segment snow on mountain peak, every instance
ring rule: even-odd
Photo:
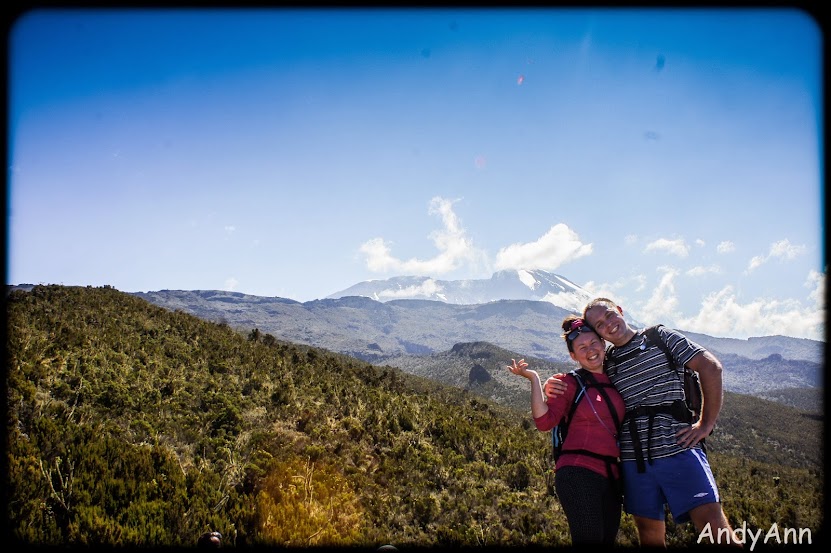
[[[439,280],[428,277],[404,276],[380,280],[365,281],[327,297],[333,299],[348,296],[365,296],[382,302],[400,299],[425,299],[454,304],[479,304],[502,300],[524,300],[545,301],[574,312],[580,312],[592,296],[582,288],[561,276],[541,270],[503,270],[493,274],[491,279]]]
[[[519,269],[521,270],[517,270],[517,275],[520,281],[527,286],[532,290],[534,290],[541,284],[537,280],[531,273],[523,269]]]

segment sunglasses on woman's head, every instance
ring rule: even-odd
[[[588,332],[592,330],[584,325],[573,330],[566,335],[566,339],[569,341],[573,341],[581,332]]]
[[[572,341],[582,332],[593,332],[593,329],[586,324],[582,319],[577,319],[571,322],[571,330],[566,336],[567,341]]]

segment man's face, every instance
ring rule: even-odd
[[[602,338],[616,345],[620,345],[625,342],[626,336],[627,325],[619,308],[614,308],[604,304],[600,304],[593,307],[586,312],[586,321]]]

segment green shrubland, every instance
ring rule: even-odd
[[[37,286],[28,292],[14,290],[6,297],[7,439],[7,523],[12,540],[23,545],[192,546],[203,531],[221,531],[224,547],[263,546],[300,547],[335,546],[556,546],[569,544],[567,523],[556,498],[548,435],[536,431],[527,412],[514,410],[463,390],[320,349],[292,344],[254,329],[244,332],[180,312],[171,312],[113,288]],[[766,531],[770,526],[811,528],[816,542],[823,522],[822,467],[766,463],[742,446],[742,436],[734,436],[729,453],[711,452],[711,460],[731,522]],[[696,540],[691,526],[669,524],[670,545],[690,545]],[[618,542],[625,547],[638,543],[632,519],[624,517]]]

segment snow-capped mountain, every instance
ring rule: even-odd
[[[348,296],[361,296],[384,302],[396,299],[425,299],[465,305],[482,304],[499,300],[526,300],[545,301],[567,310],[579,312],[593,296],[576,284],[559,275],[540,270],[505,270],[494,273],[490,279],[452,280],[439,280],[423,276],[403,276],[380,280],[365,281],[354,285],[342,291],[329,295],[326,299],[335,299]]]

